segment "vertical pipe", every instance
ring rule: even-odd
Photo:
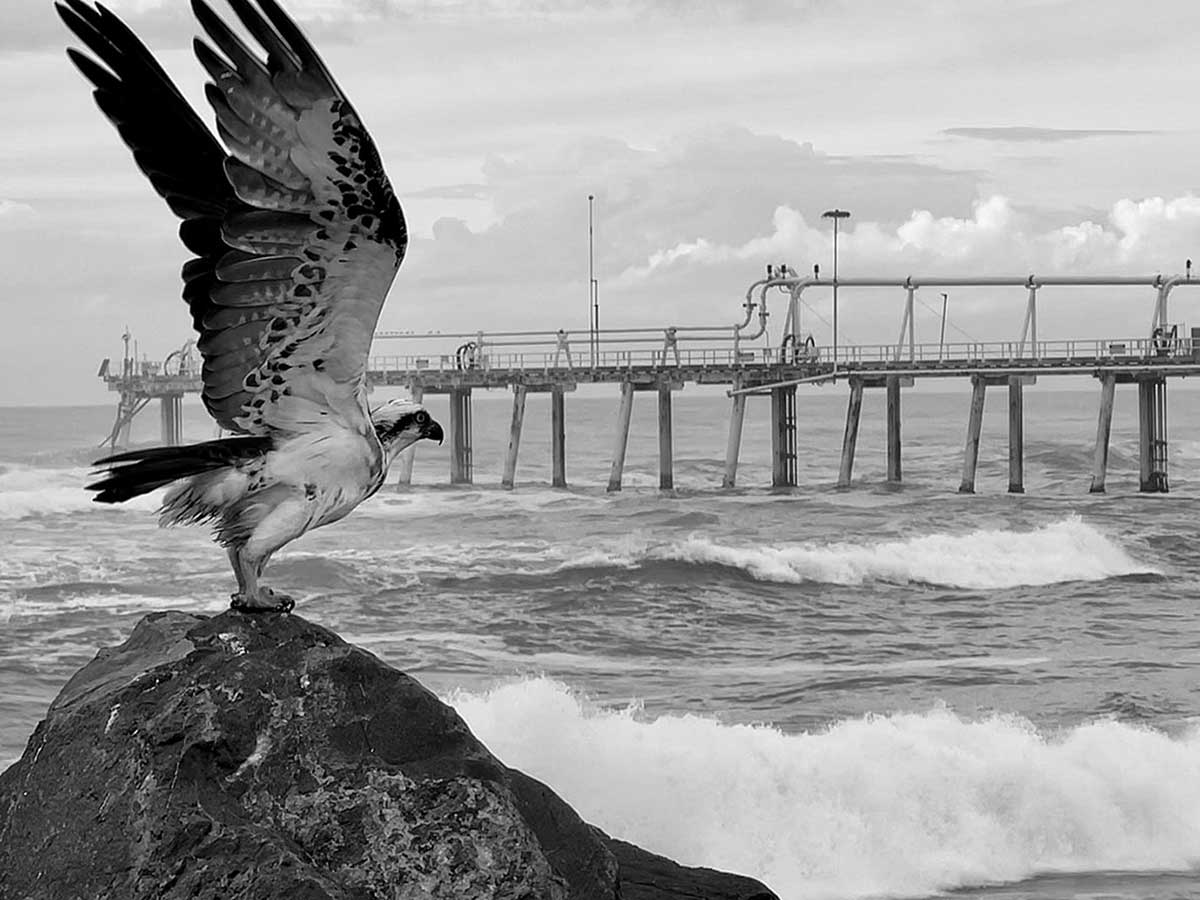
[[[632,382],[622,382],[621,387],[621,396],[618,414],[617,431],[613,454],[611,471],[607,489],[610,492],[621,491],[624,464],[625,462],[633,402],[634,388]]]
[[[1115,395],[1115,375],[1109,373],[1101,376],[1101,396],[1095,445],[1093,471],[1090,493],[1104,493]]]
[[[915,314],[913,308],[913,294],[911,288],[908,299],[909,327],[908,335],[909,339],[909,360],[915,363]]]
[[[833,287],[832,332],[832,369],[836,374],[838,361],[838,254],[837,250],[838,240],[838,218],[834,215],[833,230]]]
[[[1023,385],[1020,376],[1010,376],[1008,381],[1009,403],[1009,493],[1024,493],[1023,477],[1024,473],[1023,462]]]
[[[1166,378],[1160,377],[1153,382],[1153,388],[1156,399],[1157,417],[1157,432],[1154,446],[1155,472],[1158,490],[1165,494],[1169,491],[1168,476],[1168,449],[1166,395]]]
[[[743,427],[747,395],[743,394],[733,395],[723,481],[721,486],[727,489],[735,487]],[[734,389],[739,389],[741,385],[740,381],[734,383]]]
[[[552,468],[552,486],[562,488],[567,487],[565,460],[566,456],[565,439],[565,402],[563,389],[559,386],[555,386],[551,392]]]
[[[982,376],[972,376],[972,397],[964,455],[963,475],[959,490],[960,493],[975,493],[975,480],[985,399],[986,381]]]
[[[897,484],[902,481],[901,451],[901,397],[899,376],[888,376],[886,383],[887,451],[887,483]]]
[[[796,400],[797,390],[795,386],[784,388],[785,394],[784,399],[786,410],[787,432],[786,431],[787,451],[786,463],[787,467],[787,486],[796,486],[798,482],[797,426],[796,409]]]
[[[417,444],[412,444],[402,452],[397,459],[398,473],[398,484],[410,486],[415,459]],[[423,402],[424,390],[422,386],[411,386],[410,391],[411,400],[419,404]]]
[[[501,486],[510,489],[514,487],[519,448],[526,402],[527,387],[523,384],[515,384],[513,388],[513,404],[510,428],[510,436],[506,454]]]
[[[661,490],[673,490],[672,390],[668,386],[661,386],[658,392],[658,426],[659,448],[659,485]]]
[[[1139,432],[1140,492],[1168,492],[1165,399],[1165,379],[1160,377],[1139,381]]]
[[[941,296],[943,301],[939,341],[939,361],[942,360],[944,348],[944,340],[947,314],[948,300],[948,293],[942,292]]]
[[[850,378],[850,390],[837,487],[848,487],[851,483],[853,465],[860,419],[864,387],[862,379],[858,378]]]

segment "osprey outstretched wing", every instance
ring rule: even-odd
[[[193,0],[193,10],[216,50],[197,38],[194,50],[213,80],[206,87],[226,153],[133,33],[112,12],[75,0],[57,5],[63,19],[95,55],[96,61],[73,49],[68,55],[95,86],[96,101],[131,148],[139,166],[182,221],[181,239],[196,256],[183,267],[184,293],[201,341],[205,406],[223,428],[244,434],[297,433],[328,422],[364,431],[369,428],[364,383],[367,354],[382,304],[405,253],[407,238],[405,220],[372,141],[356,113],[308,41],[274,0],[230,0],[231,8],[266,53],[265,63],[201,0]]]
[[[234,604],[248,609],[283,608],[287,603],[256,583],[271,553],[308,529],[335,521],[377,490],[398,450],[423,437],[441,439],[441,428],[416,404],[393,402],[372,413],[366,404],[366,362],[378,315],[408,246],[406,224],[371,137],[314,49],[275,0],[229,0],[229,4],[262,53],[249,48],[203,0],[193,0],[192,8],[212,44],[196,40],[195,54],[213,79],[205,88],[224,148],[196,115],[140,40],[120,19],[99,4],[62,0],[56,6],[62,19],[94,55],[70,49],[67,54],[95,88],[96,102],[132,150],[136,162],[181,221],[180,236],[194,256],[183,268],[184,291],[203,354],[203,401],[220,426],[243,436],[186,447],[135,451],[99,461],[109,472],[92,486],[101,502],[118,502],[168,484],[163,522],[211,521],[230,554],[240,586]]]

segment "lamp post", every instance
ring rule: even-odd
[[[589,284],[589,342],[592,368],[596,367],[597,363],[599,332],[598,286],[594,273],[594,227],[593,222],[594,194],[588,194]]]
[[[833,323],[832,327],[833,335],[832,345],[833,357],[833,366],[835,373],[837,368],[838,332],[838,244],[839,220],[850,218],[850,211],[835,208],[822,213],[822,218],[832,219],[833,223]]]
[[[948,299],[948,292],[942,292],[941,295],[943,302],[942,308],[941,327],[939,341],[939,361],[942,360],[944,344]]]

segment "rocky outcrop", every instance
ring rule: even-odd
[[[495,759],[452,710],[414,680],[299,616],[227,613],[211,618],[172,612],[146,616],[122,646],[103,650],[64,687],[18,762],[0,776],[0,898],[56,898],[322,900],[523,898],[553,900],[768,900],[775,896],[752,879],[684,867],[609,837],[586,823],[546,786]]]

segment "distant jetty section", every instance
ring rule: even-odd
[[[973,493],[987,388],[1007,388],[1009,403],[1009,492],[1024,492],[1024,390],[1042,376],[1093,375],[1100,385],[1091,492],[1104,492],[1116,386],[1137,385],[1139,432],[1139,490],[1152,493],[1169,491],[1166,380],[1200,374],[1200,331],[1170,320],[1168,301],[1173,289],[1200,284],[1187,276],[934,278],[850,279],[802,278],[782,265],[746,290],[742,321],[729,325],[541,331],[483,331],[449,334],[377,333],[375,351],[396,350],[371,357],[368,374],[371,386],[402,386],[417,400],[436,393],[449,395],[450,483],[473,482],[472,392],[478,389],[509,389],[514,397],[502,486],[514,487],[528,393],[550,393],[553,485],[567,486],[566,395],[582,383],[609,383],[619,387],[609,491],[621,490],[634,394],[649,391],[658,397],[659,487],[674,488],[672,394],[689,383],[727,385],[731,403],[722,487],[735,487],[747,397],[770,397],[773,487],[797,485],[797,386],[844,381],[850,389],[837,484],[851,485],[864,390],[887,391],[887,481],[902,481],[902,389],[924,378],[967,378],[972,384],[960,492]],[[199,356],[192,341],[159,363],[139,362],[129,334],[119,371],[106,358],[98,375],[121,397],[108,445],[124,446],[132,419],[154,399],[160,402],[163,444],[182,442],[181,397],[201,389]],[[1017,341],[945,341],[945,292],[939,342],[916,343],[913,304],[919,289],[942,291],[955,288],[988,288],[1023,291],[1024,317]],[[1126,290],[1147,300],[1151,326],[1136,336],[1040,340],[1037,311],[1039,291],[1064,287]],[[903,311],[896,343],[855,346],[839,340],[837,289],[877,289],[903,292]],[[817,289],[833,292],[832,323],[804,304],[804,292]],[[410,449],[398,462],[400,483],[410,482],[414,457]],[[770,307],[781,305],[785,311],[781,330],[769,328]],[[828,325],[819,341],[809,319]]]

